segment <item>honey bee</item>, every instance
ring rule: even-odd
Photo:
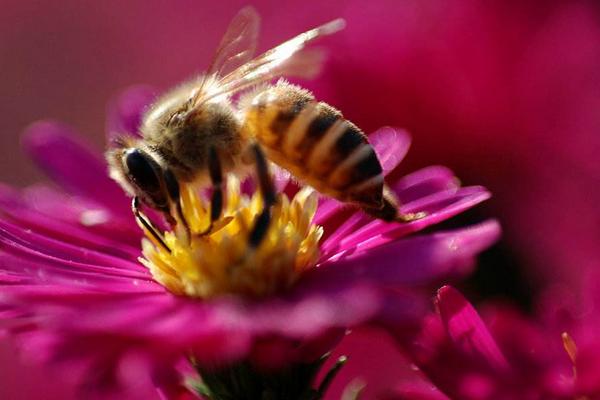
[[[163,213],[171,224],[186,224],[181,211],[179,188],[181,182],[212,186],[210,219],[213,223],[220,217],[223,207],[223,173],[245,174],[254,165],[264,202],[264,211],[258,216],[249,241],[257,246],[269,225],[269,209],[277,201],[268,171],[269,161],[289,171],[295,178],[340,201],[358,206],[374,217],[387,221],[407,221],[417,217],[412,214],[401,214],[398,210],[398,203],[385,184],[381,165],[365,134],[332,106],[316,100],[309,91],[280,79],[285,76],[310,78],[318,72],[322,58],[320,52],[304,47],[319,37],[337,32],[344,27],[344,20],[338,19],[305,32],[254,58],[260,18],[252,7],[241,9],[231,22],[207,70],[201,77],[183,84],[162,96],[145,114],[140,128],[142,139],[120,138],[106,153],[111,175],[133,198],[133,210],[140,221],[152,232],[156,229],[139,211],[140,202]]]

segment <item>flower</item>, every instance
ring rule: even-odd
[[[421,385],[415,385],[414,381],[400,384],[395,389],[396,395],[389,398],[406,398],[408,392],[427,394],[432,398],[473,399],[510,399],[514,398],[575,399],[595,398],[600,392],[597,373],[600,362],[597,338],[590,340],[596,330],[588,324],[571,324],[569,332],[559,330],[558,326],[541,321],[534,321],[513,308],[505,306],[487,307],[483,320],[472,305],[454,288],[446,286],[439,290],[436,298],[437,314],[424,318],[420,334],[409,338],[402,332],[397,336],[399,342],[411,355],[416,363],[441,392],[437,391],[423,379]]]
[[[383,223],[329,199],[319,199],[319,204],[306,207],[304,216],[296,221],[296,231],[307,233],[306,260],[302,270],[284,290],[257,298],[234,294],[195,297],[198,288],[168,283],[139,262],[141,235],[128,208],[128,200],[107,175],[103,160],[76,139],[67,127],[50,121],[33,125],[25,136],[25,146],[36,162],[63,188],[64,192],[42,185],[19,191],[3,186],[1,193],[0,241],[3,262],[0,268],[2,327],[14,334],[28,352],[44,360],[67,364],[75,377],[96,390],[103,388],[138,388],[145,383],[157,385],[167,393],[179,383],[174,366],[188,355],[204,370],[247,360],[264,368],[314,360],[330,349],[346,328],[390,317],[408,329],[424,310],[424,297],[419,288],[441,279],[457,278],[469,272],[476,254],[497,239],[499,227],[493,220],[463,229],[406,237],[488,199],[489,195],[482,187],[459,187],[452,173],[443,167],[430,167],[408,175],[391,184],[407,212],[426,211],[427,217],[407,224]],[[392,171],[401,160],[410,142],[405,132],[385,127],[371,136],[387,173]],[[111,110],[109,126],[134,127],[142,108],[129,108],[145,89],[135,88],[121,97]],[[278,184],[283,193],[292,193],[290,208],[314,202],[304,189],[298,192],[293,183],[284,178]],[[144,245],[145,266],[158,266],[165,255],[154,246]],[[322,227],[324,236],[318,247],[321,256],[315,264],[314,244],[319,228],[307,226],[315,206],[313,224]],[[252,200],[240,208],[255,209]],[[168,246],[175,246],[176,234],[168,240]],[[228,196],[235,194],[237,186],[231,185]],[[175,262],[186,267],[194,264]]]

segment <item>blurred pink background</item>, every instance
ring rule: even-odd
[[[339,16],[347,18],[348,30],[321,42],[324,47],[335,49],[321,79],[308,84],[323,99],[339,106],[346,115],[369,131],[383,124],[408,128],[413,135],[413,149],[401,171],[436,163],[449,165],[467,184],[483,184],[496,195],[480,213],[498,217],[505,227],[505,245],[512,257],[493,264],[502,276],[506,267],[517,268],[536,291],[581,293],[598,287],[600,224],[598,205],[600,193],[600,10],[594,1],[477,1],[469,0],[289,1],[259,0],[253,3],[263,18],[260,50],[265,50],[298,33]],[[0,117],[4,123],[0,139],[0,181],[23,187],[43,178],[18,149],[19,135],[28,124],[39,119],[57,119],[70,124],[100,150],[104,145],[106,103],[128,85],[144,83],[163,90],[204,69],[229,20],[247,2],[198,0],[150,1],[143,0],[91,2],[64,0],[59,2],[0,0]],[[16,365],[12,348],[0,340],[0,398],[62,398],[60,383],[46,383],[44,371]],[[590,317],[599,310],[587,307],[585,316]],[[360,348],[372,348],[359,336]],[[393,380],[387,372],[385,382]]]

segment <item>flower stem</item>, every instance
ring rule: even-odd
[[[314,388],[317,374],[330,355],[326,355],[311,363],[298,363],[276,370],[265,371],[257,368],[247,361],[216,370],[206,369],[196,366],[202,380],[191,384],[192,389],[204,398],[212,400],[321,400],[324,396],[334,378],[346,361],[346,357],[340,357],[335,364],[325,375],[317,389]]]

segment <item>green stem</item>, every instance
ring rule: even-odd
[[[195,365],[195,366],[203,381],[191,383],[191,388],[197,393],[210,400],[322,400],[332,381],[346,361],[346,357],[340,357],[333,367],[327,372],[317,389],[314,389],[315,380],[319,371],[329,356],[326,355],[311,363],[297,363],[278,370],[265,371],[257,368],[247,361],[216,370],[205,369]]]
[[[319,393],[319,398],[322,398],[336,376],[347,361],[347,356],[341,356],[336,362],[334,366],[330,369],[322,381],[317,390],[318,395]]]

